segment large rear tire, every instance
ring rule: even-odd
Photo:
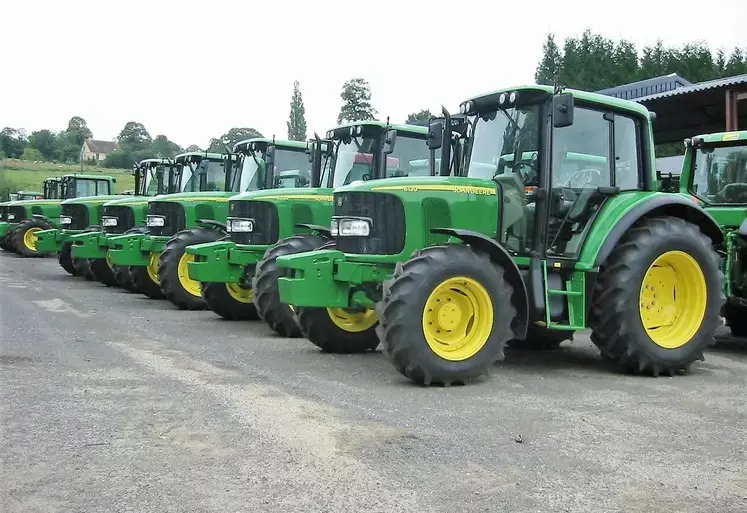
[[[13,245],[17,254],[25,258],[43,257],[47,255],[36,250],[37,232],[53,228],[49,223],[39,218],[30,218],[22,221],[15,229],[13,233]]]
[[[712,248],[711,240],[700,232],[696,225],[675,217],[644,218],[623,237],[602,267],[595,287],[590,315],[591,340],[600,349],[604,356],[630,372],[657,376],[663,373],[671,376],[688,369],[693,362],[704,359],[703,352],[712,343],[716,329],[721,323],[720,312],[725,300],[723,293],[724,276],[719,267],[719,256]]]
[[[200,282],[191,279],[188,273],[187,262],[194,260],[194,255],[185,253],[186,246],[216,241],[224,235],[219,231],[198,227],[181,231],[175,235],[167,242],[164,250],[161,254],[158,274],[164,296],[181,310],[204,310],[207,304],[202,296]]]
[[[379,334],[385,353],[398,371],[415,382],[427,385],[465,384],[488,372],[494,363],[504,358],[504,346],[513,336],[512,324],[517,312],[512,299],[514,290],[505,278],[503,268],[491,260],[488,254],[468,245],[448,244],[426,248],[415,252],[409,261],[396,266],[392,279],[384,283],[383,299],[377,307],[380,321]]]
[[[207,308],[227,320],[256,320],[259,318],[257,314],[256,308],[252,301],[253,295],[252,289],[248,288],[243,288],[237,283],[233,283],[211,282],[212,283],[201,283],[202,297],[204,298]]]
[[[10,234],[7,234],[1,238],[0,239],[0,249],[10,252],[14,252],[14,251]]]
[[[297,235],[279,241],[273,246],[268,249],[262,259],[257,263],[255,275],[252,280],[252,288],[254,292],[254,303],[260,318],[276,333],[283,337],[301,337],[301,330],[296,321],[292,308],[288,305],[281,303],[277,283],[277,279],[286,275],[286,270],[277,267],[276,259],[280,256],[300,253],[314,250],[327,242],[327,240],[317,235]]]

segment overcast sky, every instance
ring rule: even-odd
[[[747,0],[712,0],[706,3],[627,0],[623,2],[576,1],[402,0],[397,2],[309,1],[140,0],[114,1],[48,0],[4,0],[0,44],[5,56],[0,88],[0,125],[26,129],[28,133],[43,128],[62,130],[72,115],[85,117],[96,139],[112,140],[128,120],[141,121],[153,137],[162,133],[184,147],[194,143],[204,148],[209,140],[237,126],[254,127],[267,136],[285,137],[293,80],[299,80],[310,134],[334,127],[339,110],[341,85],[349,78],[360,76],[371,82],[372,102],[380,118],[402,123],[408,113],[425,108],[438,111],[443,103],[454,112],[465,98],[506,86],[534,83],[534,73],[547,33],[553,31],[560,45],[565,36],[580,35],[586,27],[615,39],[628,38],[640,48],[661,38],[667,46],[703,39],[713,48],[747,47]]]

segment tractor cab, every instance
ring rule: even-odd
[[[231,191],[232,183],[240,174],[239,160],[232,154],[227,154],[203,152],[191,152],[176,156],[177,173],[180,192],[188,193],[197,192],[222,192]]]
[[[62,188],[62,199],[69,199],[85,197],[113,195],[113,185],[116,181],[116,178],[95,175],[69,174],[63,176],[61,184]]]
[[[62,179],[58,177],[44,179],[44,183],[43,181],[44,199],[60,199],[62,196]]]
[[[135,178],[135,188],[134,195],[139,196],[153,196],[178,192],[180,184],[179,182],[180,174],[177,170],[177,166],[170,158],[155,158],[151,159],[145,159],[134,165],[133,173]]]
[[[233,178],[230,190],[237,193],[280,188],[302,188],[311,186],[312,179],[311,172],[311,166],[306,149],[306,143],[294,141],[277,141],[273,139],[261,138],[254,138],[237,143],[232,150],[240,156],[239,166],[241,170]]]
[[[15,193],[9,193],[9,201],[22,201],[33,200],[44,199],[43,193],[31,191],[22,190]]]

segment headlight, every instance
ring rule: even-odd
[[[507,98],[507,94],[505,92],[500,94],[498,102],[502,105],[506,103]]]
[[[333,219],[330,227],[331,235],[337,237],[337,236],[344,237],[366,237],[370,235],[371,225],[370,221],[363,219],[339,218],[341,219]]]
[[[509,100],[511,103],[515,103],[517,99],[517,93],[516,91],[512,91],[509,96]]]
[[[16,216],[14,215],[16,214],[8,214],[8,220],[14,220]]]
[[[165,219],[163,216],[153,215],[148,215],[146,221],[146,225],[149,227],[163,227],[165,224]]]
[[[244,233],[253,232],[254,221],[250,219],[228,219],[227,230],[230,232],[239,232]]]
[[[68,216],[60,216],[60,225],[68,225],[72,224],[72,218]]]
[[[102,226],[105,227],[114,227],[118,225],[118,219],[115,217],[102,217]]]

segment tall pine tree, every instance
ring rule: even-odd
[[[287,125],[288,139],[295,141],[305,141],[307,137],[307,124],[305,118],[305,109],[298,81],[294,81],[292,98],[290,104],[290,116]]]
[[[547,39],[543,46],[543,56],[535,74],[535,79],[538,85],[555,85],[555,81],[562,67],[563,63],[562,56],[554,38],[553,33],[547,35]]]

